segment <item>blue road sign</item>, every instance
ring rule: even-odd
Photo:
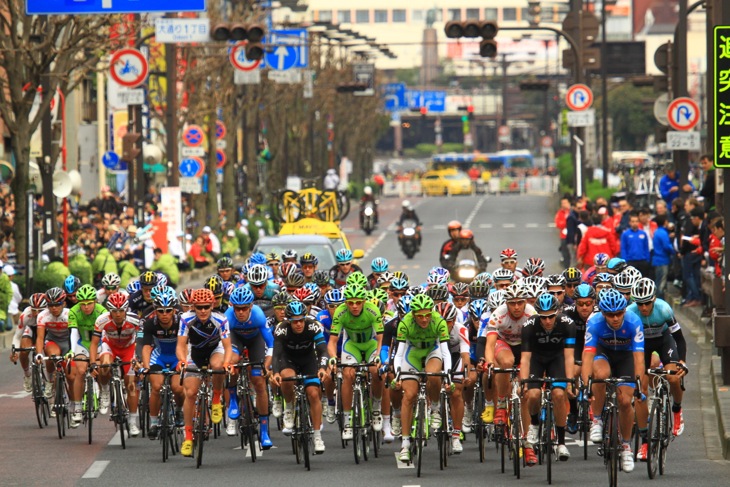
[[[200,165],[197,160],[192,158],[188,158],[180,161],[179,166],[179,172],[182,177],[193,177],[201,170]]]
[[[106,151],[102,157],[102,162],[105,167],[109,169],[114,170],[118,167],[120,161],[119,157],[117,153],[110,151]]]
[[[405,95],[407,102],[409,108],[417,108],[426,107],[429,112],[445,112],[446,91],[428,91],[406,90]]]
[[[405,83],[391,83],[383,86],[383,96],[386,111],[395,111],[408,109],[408,105],[406,99],[406,87]]]
[[[307,68],[309,55],[308,38],[308,31],[305,29],[286,29],[282,30],[271,30],[269,37],[269,43],[273,46],[272,51],[267,53],[260,66],[263,68],[267,67],[277,70],[285,70],[293,68]]]
[[[206,0],[159,0],[151,1],[129,0],[26,0],[26,11],[27,15],[50,14],[95,14],[128,13],[169,12],[206,11]]]

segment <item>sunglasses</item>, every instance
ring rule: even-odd
[[[652,305],[653,303],[653,301],[648,301],[650,302],[638,302],[636,303],[638,307],[647,307]]]
[[[395,291],[391,291],[392,296],[396,298],[398,298],[402,297],[406,294],[405,292]]]
[[[342,266],[349,266],[353,263],[349,262],[342,262],[344,263],[340,263],[337,265]]]
[[[579,307],[592,307],[594,306],[593,302],[580,302],[576,301],[575,304]]]
[[[331,303],[326,305],[327,308],[337,308],[342,303]]]
[[[554,314],[546,315],[539,315],[540,319],[549,320],[555,319],[557,315],[557,313],[552,313]]]
[[[110,291],[114,291],[118,289],[120,287],[116,286],[105,286],[104,289]]]
[[[624,315],[625,313],[625,311],[621,311],[617,312],[603,312],[603,315],[607,318],[616,318]]]
[[[516,264],[517,262],[516,260],[508,259],[502,261],[502,264],[513,265],[511,264]]]
[[[281,306],[274,306],[273,309],[276,310],[283,311],[287,308],[286,307],[285,305]]]
[[[559,296],[565,294],[565,291],[549,291],[548,293],[555,296]]]
[[[253,288],[262,288],[266,287],[267,283],[263,283],[261,284],[251,284],[249,285]]]
[[[157,310],[156,308],[156,313],[162,314],[166,314],[171,313],[174,311],[174,308],[158,308]]]
[[[210,310],[212,307],[212,305],[196,305],[195,308],[196,310],[205,311]]]
[[[243,311],[247,311],[251,309],[251,305],[245,305],[241,306],[234,306],[234,311],[238,312]]]
[[[429,313],[414,313],[414,315],[416,318],[420,318],[422,319],[431,317],[431,312],[427,312]]]
[[[305,321],[305,318],[303,317],[299,318],[290,318],[289,322],[290,321],[292,323],[300,323]]]
[[[350,299],[346,301],[348,304],[352,304],[358,306],[363,305],[365,301],[360,299]]]
[[[95,304],[95,301],[82,301],[84,302],[79,302],[80,305],[84,306],[91,305]]]

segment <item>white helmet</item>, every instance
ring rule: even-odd
[[[369,186],[365,186],[363,190],[364,194],[367,195],[372,195],[372,188]]]
[[[402,202],[402,206],[404,209],[411,210],[412,208],[411,204],[409,200],[405,200]]]

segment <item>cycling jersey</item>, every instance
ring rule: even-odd
[[[522,338],[522,328],[527,320],[536,313],[532,305],[526,304],[523,316],[516,320],[510,316],[507,303],[501,305],[492,312],[487,327],[487,336],[496,334],[499,339],[512,346],[520,345]]]
[[[139,317],[133,311],[127,311],[123,324],[117,325],[112,319],[111,314],[107,312],[98,317],[95,323],[93,335],[100,338],[102,342],[108,344],[112,350],[134,347],[136,343],[137,333],[140,328],[141,324]]]
[[[106,312],[106,308],[96,302],[93,311],[88,315],[83,312],[79,304],[74,305],[69,311],[69,316],[68,318],[73,350],[75,354],[79,354],[88,355],[88,349],[89,349],[97,318]]]
[[[330,278],[335,281],[335,287],[341,287],[346,285],[346,280],[349,275],[356,271],[362,272],[362,269],[358,265],[353,263],[350,268],[350,271],[346,274],[341,272],[338,265],[333,266],[329,271]]]
[[[22,337],[32,337],[33,340],[35,340],[37,331],[37,320],[38,314],[34,315],[32,314],[32,310],[29,306],[20,315],[18,327],[22,329]],[[21,346],[19,341],[16,346],[17,347]]]
[[[156,317],[145,320],[143,326],[143,333],[142,346],[149,346],[153,348],[150,364],[154,364],[156,356],[175,357],[176,355],[177,339],[179,331],[180,321],[180,314],[174,313],[169,327],[163,327]]]
[[[671,306],[664,300],[657,298],[654,303],[653,309],[650,315],[645,317],[640,312],[637,304],[633,303],[627,307],[627,311],[637,316],[643,324],[644,334],[645,339],[658,338],[667,330],[671,333],[675,333],[680,327],[675,317]]]
[[[581,360],[582,354],[584,348],[585,340],[586,320],[582,319],[578,313],[575,305],[574,304],[564,308],[562,313],[572,319],[576,330],[575,339],[575,360]],[[598,309],[594,307],[594,313]]]
[[[632,303],[626,310],[636,315],[643,324],[645,339],[645,360],[648,369],[650,366],[652,352],[658,352],[662,363],[666,364],[680,360],[686,360],[686,343],[680,326],[676,320],[671,306],[662,299],[656,298],[653,308],[649,316],[642,315],[636,303]]]
[[[230,338],[230,333],[229,324],[225,315],[215,312],[211,313],[210,317],[204,324],[199,320],[193,311],[182,314],[178,336],[184,336],[188,338],[188,343],[192,349],[215,349],[222,339]]]
[[[632,313],[626,313],[624,316],[624,321],[618,329],[614,329],[610,327],[601,313],[597,313],[588,318],[585,340],[585,351],[596,353],[602,351],[619,351],[644,352],[644,338],[643,325],[637,316]]]
[[[452,363],[451,372],[459,372],[463,369],[462,358],[462,354],[466,353],[470,354],[471,349],[470,345],[468,329],[463,324],[455,323],[449,333],[449,340],[448,345],[451,355]],[[453,380],[460,382],[464,379],[461,375]]]
[[[330,329],[330,334],[338,336],[342,330],[346,331],[348,340],[357,343],[366,343],[373,339],[375,335],[383,333],[383,327],[382,316],[377,306],[368,301],[364,301],[362,312],[357,317],[351,314],[345,302],[336,308],[332,321],[332,325]]]
[[[439,358],[442,362],[442,370],[448,372],[451,368],[451,355],[448,347],[450,336],[447,323],[436,311],[432,311],[430,323],[424,329],[416,323],[412,311],[405,315],[398,325],[396,339],[398,347],[394,362],[394,367],[396,371],[400,369],[404,373],[423,370],[426,363],[433,358]]]
[[[68,308],[63,308],[59,316],[54,316],[47,308],[39,313],[36,319],[37,328],[41,328],[45,329],[45,340],[47,341],[51,340],[61,345],[61,343],[70,342],[70,333],[68,320],[69,312]]]
[[[394,343],[398,327],[401,320],[398,316],[396,316],[384,322],[384,329],[380,355],[381,362],[384,364],[392,364],[394,356],[397,350],[397,346],[394,346]]]
[[[267,326],[267,321],[264,313],[259,306],[253,305],[248,319],[244,322],[240,321],[236,318],[235,311],[232,306],[228,308],[224,315],[228,322],[230,332],[239,336],[244,339],[250,339],[262,335],[268,348],[273,347],[273,337],[270,330]]]
[[[547,331],[540,322],[539,316],[535,315],[529,318],[524,324],[522,331],[522,351],[546,357],[554,357],[557,355],[562,355],[565,348],[574,348],[576,340],[576,328],[572,319],[567,315],[560,313],[556,318],[554,326],[551,331]]]
[[[305,325],[302,333],[295,333],[290,322],[286,320],[277,324],[274,333],[274,351],[273,368],[274,372],[280,373],[288,358],[299,362],[310,358],[314,358],[320,369],[327,366],[328,357],[326,344],[322,327],[318,322],[305,317]]]
[[[254,299],[253,304],[258,306],[264,313],[267,317],[273,315],[273,308],[271,304],[272,298],[281,290],[273,281],[267,281],[261,297],[257,296],[257,291],[249,284],[245,284],[245,287],[251,290],[254,295]]]

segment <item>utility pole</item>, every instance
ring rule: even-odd
[[[178,135],[177,100],[177,48],[175,43],[165,44],[166,72],[166,80],[167,84],[166,95],[166,130],[167,134],[166,151],[168,163],[168,184],[174,187],[179,186],[179,178]],[[177,15],[173,13],[168,13],[167,18],[173,18]]]
[[[601,139],[602,181],[602,187],[608,188],[609,153],[608,134],[608,103],[607,80],[607,46],[606,23],[607,10],[606,7],[608,0],[602,0],[601,17],[601,90],[602,95],[601,112]]]
[[[673,65],[674,71],[672,78],[673,85],[672,94],[674,98],[683,97],[688,96],[687,81],[687,44],[688,14],[688,0],[679,0],[679,14],[678,22],[675,34],[675,43],[672,50],[675,57]],[[689,152],[685,150],[673,151],[673,162],[678,171],[680,179],[679,186],[682,196],[686,198],[689,194],[682,191],[682,189],[689,180]]]

